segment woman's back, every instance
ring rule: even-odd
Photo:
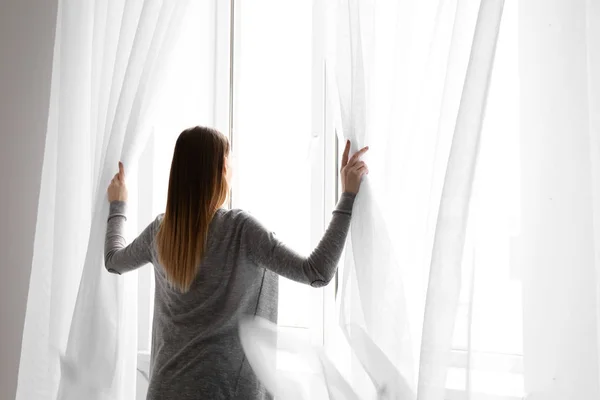
[[[250,399],[269,398],[257,380],[246,360],[238,336],[238,322],[241,315],[258,315],[273,322],[277,322],[278,276],[274,273],[258,266],[250,260],[247,241],[244,234],[246,216],[244,212],[219,210],[211,223],[205,255],[196,279],[188,292],[182,293],[170,287],[163,269],[158,263],[156,252],[153,257],[156,281],[151,377],[148,399],[198,399],[210,395],[210,399]],[[154,224],[160,223],[160,216]]]
[[[195,279],[187,293],[175,288],[169,283],[164,268],[158,260],[156,236],[162,221],[162,215],[153,222],[127,248],[122,241],[127,204],[117,201],[111,202],[105,246],[105,265],[110,272],[121,274],[152,262],[155,272],[155,294],[150,381],[148,399],[255,399],[270,398],[257,379],[245,358],[238,336],[238,321],[244,315],[255,315],[277,322],[278,290],[278,275],[316,287],[325,286],[333,277],[347,237],[355,194],[345,193],[338,204],[326,233],[317,247],[309,257],[303,257],[284,245],[248,213],[238,210],[218,209],[209,226],[206,249]]]

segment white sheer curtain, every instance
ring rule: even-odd
[[[453,336],[461,286],[461,273],[471,193],[488,89],[504,2],[499,0],[465,1],[401,1],[379,2],[349,0],[340,2],[332,13],[336,31],[328,66],[334,112],[338,112],[337,132],[344,138],[351,139],[355,149],[367,144],[372,148],[366,158],[371,171],[358,196],[354,211],[350,240],[343,269],[340,317],[342,331],[352,349],[351,363],[338,363],[351,378],[361,398],[420,399],[443,399],[446,391],[446,377],[450,362]],[[347,354],[350,350],[345,348],[332,354]]]
[[[103,267],[103,238],[108,208],[105,190],[119,160],[132,170],[146,136],[152,102],[160,87],[167,64],[188,0],[138,0],[98,1],[60,0],[58,13],[48,130],[45,150],[34,252],[17,393],[17,399],[129,399],[135,398],[136,334],[136,275],[118,277],[106,273]]]
[[[503,6],[502,1],[369,2],[347,1],[333,13],[338,18],[336,52],[330,59],[332,92],[340,94],[338,131],[360,145],[369,144],[371,172],[355,208],[351,243],[345,263],[341,303],[341,328],[352,348],[352,358],[347,362],[350,349],[340,345],[331,352],[362,398],[475,399],[596,399],[600,397],[600,318],[598,258],[600,175],[599,109],[600,11],[598,1],[507,1],[518,13],[518,31],[509,32],[513,61],[496,63],[495,68],[505,68],[491,81],[490,114],[482,118]],[[457,355],[464,358],[461,390],[452,390]],[[453,350],[461,329],[468,337],[460,353]],[[467,319],[461,315],[465,303]]]

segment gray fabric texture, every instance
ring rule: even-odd
[[[149,263],[154,266],[155,282],[154,315],[152,333],[151,366],[148,400],[236,399],[243,400],[271,399],[271,397],[257,379],[245,357],[238,334],[238,321],[245,316],[258,316],[277,323],[278,295],[278,275],[315,287],[326,286],[334,276],[348,234],[355,195],[344,192],[335,210],[328,228],[319,244],[308,257],[300,255],[283,244],[251,215],[245,211],[219,209],[210,224],[206,250],[191,288],[187,293],[182,293],[170,287],[158,258],[154,239],[163,217],[159,216],[128,246],[123,235],[126,218],[126,203],[111,202],[105,244],[105,266],[109,272],[120,274],[133,270]]]

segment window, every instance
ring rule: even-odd
[[[157,117],[147,145],[140,159],[137,196],[139,200],[138,231],[165,209],[169,168],[176,138],[183,129],[196,124],[210,125],[229,135],[232,143],[234,176],[231,206],[249,211],[284,242],[301,253],[308,254],[321,237],[335,201],[333,190],[325,190],[326,185],[334,187],[336,168],[332,163],[333,131],[325,129],[324,110],[324,65],[319,20],[320,6],[308,2],[265,0],[250,2],[226,2],[214,0],[209,2],[191,1],[178,45],[173,54],[172,70],[164,88],[164,100],[155,112]],[[278,321],[281,329],[317,345],[323,344],[323,327],[325,290],[312,288],[280,278]],[[153,272],[150,267],[138,271],[138,315],[139,385],[140,398],[144,397],[149,359],[153,304]],[[281,359],[281,369],[293,370],[295,366]],[[269,18],[276,13],[279,18]]]
[[[322,189],[312,183],[319,181],[323,173],[319,161],[323,154],[318,149],[321,132],[314,130],[313,118],[319,118],[320,112],[313,109],[323,103],[322,90],[315,90],[313,83],[313,60],[316,56],[313,47],[313,2],[282,2],[278,0],[261,0],[250,2],[237,1],[234,16],[233,143],[235,155],[233,207],[247,210],[257,217],[285,243],[304,254],[308,254],[318,241],[323,230],[322,211]],[[282,329],[291,330],[316,344],[322,344],[322,291],[280,278],[278,323]]]

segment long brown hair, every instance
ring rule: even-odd
[[[226,201],[229,187],[224,175],[225,159],[229,153],[229,143],[227,138],[216,130],[198,126],[186,130],[181,133],[176,143],[170,173],[166,210],[156,238],[159,260],[165,270],[168,282],[176,289],[182,292],[188,292],[195,278],[198,268],[205,251],[209,226],[215,213]]]

